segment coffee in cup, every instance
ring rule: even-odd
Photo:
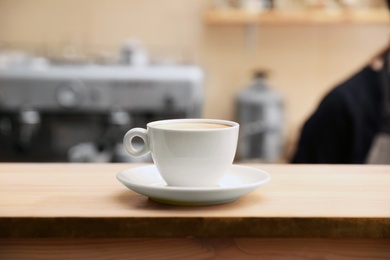
[[[124,147],[131,156],[139,157],[150,153],[155,164],[163,179],[171,186],[195,187],[212,186],[217,186],[219,182],[231,166],[235,156],[237,146],[239,127],[238,123],[224,120],[204,119],[175,119],[173,120],[165,120],[152,122],[147,125],[147,129],[139,128],[135,128],[128,131],[124,137]],[[140,149],[136,149],[132,144],[132,139],[139,136],[144,142],[144,146]]]
[[[158,124],[154,125],[154,127],[164,129],[193,130],[203,130],[225,128],[231,127],[230,125],[214,123],[200,122],[181,122],[183,123],[177,122],[179,123],[172,123]]]

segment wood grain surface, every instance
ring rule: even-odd
[[[116,180],[116,174],[120,171],[128,168],[141,166],[138,164],[0,164],[0,237],[185,237],[189,236],[210,237],[234,237],[331,237],[390,238],[390,166],[346,165],[335,166],[329,165],[268,165],[250,164],[249,166],[261,168],[271,174],[272,180],[264,186],[232,203],[212,206],[196,207],[172,206],[156,203],[143,196],[129,190]]]
[[[145,239],[138,238],[126,239],[68,239],[58,238],[56,239],[0,239],[0,259],[12,260],[17,259],[38,259],[43,260],[48,259],[52,260],[59,259],[165,259],[262,259],[272,260],[276,259],[301,260],[313,259],[330,260],[349,259],[347,260],[366,259],[374,260],[379,259],[386,260],[390,258],[390,239],[355,239],[351,240],[345,239],[270,239],[248,238],[210,238],[206,239],[192,238],[179,239],[175,238],[159,239],[155,238]]]

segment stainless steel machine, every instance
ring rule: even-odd
[[[121,64],[52,64],[48,62],[38,62],[38,65],[31,63],[15,66],[0,66],[0,161],[64,161],[87,162],[126,161],[132,159],[124,153],[122,146],[123,135],[130,127],[145,127],[146,123],[153,120],[171,118],[201,117],[203,102],[203,71],[198,67],[193,65],[171,64],[148,64],[141,66]]]
[[[259,160],[263,162],[272,163],[278,162],[282,157],[284,141],[284,113],[282,96],[273,90],[269,85],[267,81],[265,72],[260,71],[255,74],[251,83],[239,93],[236,100],[237,120],[240,124],[240,134],[237,155],[240,160]]]

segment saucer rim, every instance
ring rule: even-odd
[[[149,200],[164,204],[168,204],[178,206],[206,206],[224,204],[238,200],[239,198],[252,192],[264,184],[268,182],[271,178],[270,174],[258,168],[241,165],[234,165],[233,163],[232,167],[236,167],[240,169],[246,168],[246,170],[254,171],[257,174],[265,178],[259,181],[233,187],[187,187],[159,186],[136,184],[127,180],[121,175],[133,170],[135,171],[142,167],[154,167],[153,172],[159,174],[154,165],[149,165],[137,167],[129,168],[121,171],[117,174],[117,178],[125,187],[134,192],[149,198]],[[166,183],[159,175],[161,181],[166,185]]]
[[[167,186],[162,186],[144,185],[131,182],[120,177],[126,173],[126,172],[139,169],[151,168],[158,173],[158,170],[154,164],[151,165],[148,165],[130,168],[128,168],[118,172],[116,175],[117,180],[121,182],[124,185],[128,184],[134,186],[142,188],[147,187],[148,189],[159,190],[168,191],[166,190],[175,191],[183,191],[188,192],[195,191],[193,192],[206,191],[226,191],[239,190],[244,188],[248,188],[257,187],[263,185],[271,180],[271,175],[267,172],[261,169],[244,165],[240,165],[234,164],[230,167],[235,168],[245,168],[253,171],[257,171],[258,174],[261,174],[265,177],[262,180],[246,184],[230,187],[213,186],[197,187],[191,187],[171,186],[167,185],[163,178],[162,180]]]

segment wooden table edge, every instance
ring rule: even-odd
[[[285,217],[281,218],[275,217],[266,217],[224,218],[212,217],[206,218],[200,217],[115,217],[10,217],[1,217],[0,222],[0,238],[54,237],[73,238],[101,238],[164,237],[248,237],[309,238],[390,238],[390,218],[328,218],[322,217],[314,218]]]

